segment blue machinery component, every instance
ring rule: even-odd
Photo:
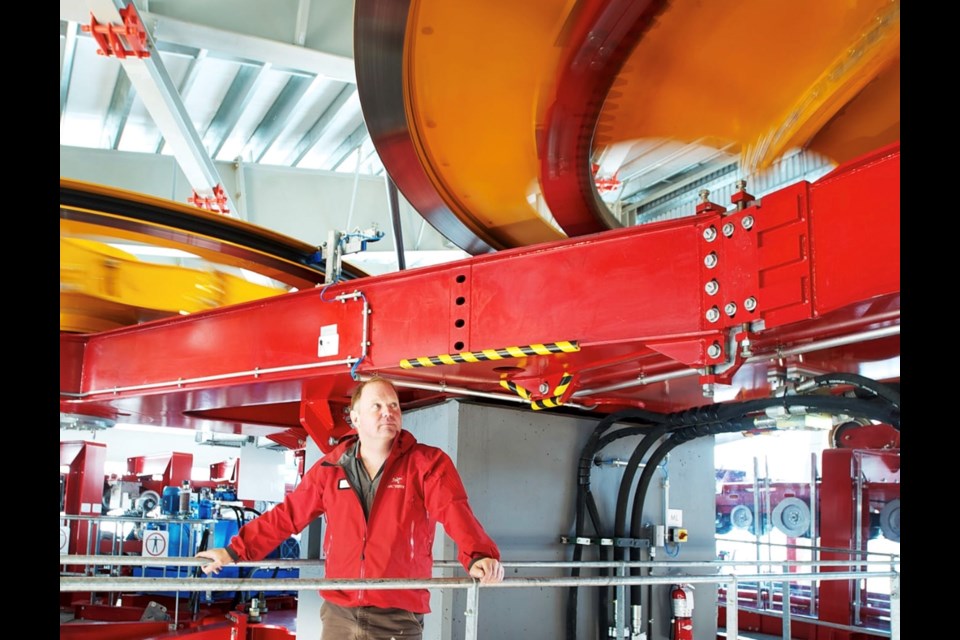
[[[242,525],[240,520],[198,517],[201,512],[211,515],[216,511],[216,502],[207,499],[187,503],[188,490],[183,492],[179,487],[165,487],[162,510],[166,513],[173,509],[179,510],[182,504],[189,504],[189,515],[153,521],[146,524],[141,534],[145,554],[174,558],[194,556],[199,550],[226,546]],[[291,537],[286,540],[267,556],[264,568],[242,568],[228,565],[216,576],[210,576],[211,579],[264,577],[264,571],[272,578],[299,578],[299,570],[267,566],[270,559],[300,559],[300,546],[297,538]],[[134,567],[132,573],[133,577],[194,577],[200,569],[196,567],[186,567],[173,564],[166,566]],[[294,592],[266,592],[264,595],[287,595]],[[164,532],[166,535],[151,535],[151,532]],[[174,593],[163,593],[172,597]]]

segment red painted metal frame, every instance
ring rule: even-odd
[[[870,523],[870,504],[874,501],[886,502],[899,497],[900,467],[900,450],[889,451],[843,449],[829,449],[822,453],[821,511],[823,515],[820,543],[824,548],[847,549],[866,549]],[[825,581],[819,587],[819,620],[848,625],[853,623],[853,607],[855,599],[854,581]],[[821,555],[823,560],[846,560],[857,559],[849,554],[825,552]],[[862,510],[860,515],[861,529],[857,531],[856,495],[858,490],[864,493],[861,500]],[[821,638],[849,638],[851,635],[820,635]],[[843,567],[826,567],[823,571],[845,571]],[[866,606],[864,590],[861,594],[861,605]],[[862,487],[858,487],[857,477],[863,478]]]
[[[152,637],[165,635],[168,631],[168,626],[166,622],[159,621],[149,622],[132,621],[114,622],[95,622],[83,621],[60,624],[59,640],[139,640]]]
[[[737,211],[717,212],[471,258],[458,262],[351,281],[182,317],[85,336],[61,335],[61,412],[106,415],[122,421],[263,435],[302,427],[324,448],[329,437],[346,429],[342,410],[354,385],[349,364],[368,342],[366,355],[356,368],[360,374],[381,373],[405,383],[445,385],[508,396],[499,384],[503,378],[535,391],[540,380],[551,390],[565,373],[574,376],[562,399],[605,412],[631,406],[672,411],[706,403],[700,386],[707,381],[741,386],[741,397],[767,396],[769,370],[797,360],[782,353],[828,338],[848,338],[864,331],[889,330],[884,337],[807,353],[803,365],[828,371],[857,372],[861,364],[899,357],[900,289],[899,265],[900,151],[898,143],[842,167],[813,184],[802,181]],[[576,340],[579,351],[402,369],[401,359]],[[317,355],[322,327],[335,326],[340,341],[337,354]],[[400,399],[409,403],[436,401],[452,393],[406,390]],[[655,384],[642,384],[643,379],[661,374],[686,376]],[[720,292],[711,296],[704,285],[716,280]],[[269,415],[278,416],[273,429],[263,423]],[[711,308],[720,312],[716,322],[708,318]],[[737,305],[732,316],[725,311],[729,302]]]
[[[881,450],[838,448],[822,451],[822,478],[820,485],[819,545],[825,549],[866,549],[871,521],[870,512],[889,501],[900,498],[900,450]],[[791,596],[791,605],[797,618],[791,623],[791,637],[806,640],[863,640],[886,637],[890,611],[877,606],[868,599],[868,593],[864,588],[860,595],[862,630],[854,632],[817,625],[801,619],[810,612],[809,597]],[[817,620],[847,626],[855,625],[853,606],[857,598],[853,580],[834,580],[820,582],[817,598]],[[741,611],[738,619],[739,629],[778,635],[782,634],[782,617],[761,612]],[[761,596],[754,590],[741,588],[737,595],[739,603],[747,607],[756,607]],[[853,554],[823,551],[820,559],[827,561],[848,561],[857,559]],[[780,594],[767,594],[766,606],[775,611],[783,605]],[[856,496],[857,490],[862,491],[859,536],[857,529]],[[726,609],[721,605],[718,609],[718,625],[726,626]],[[823,567],[822,572],[848,571],[848,567]],[[727,589],[719,589],[720,600],[725,601]],[[857,476],[863,478],[862,486],[858,487]]]
[[[68,467],[65,486],[64,513],[68,515],[84,515],[99,516],[102,511],[106,454],[106,444],[86,441],[61,441],[60,446],[60,467]],[[73,520],[69,522],[70,531],[69,550],[71,554],[98,553],[97,549],[88,547],[97,536],[98,528],[94,525],[88,528],[87,523]]]
[[[132,479],[144,476],[162,476],[162,482],[164,486],[180,486],[183,481],[191,479],[193,460],[193,455],[189,453],[174,452],[167,454],[158,454],[132,457],[127,459],[127,474]]]
[[[96,607],[95,615],[102,617],[98,620],[79,619],[60,625],[60,640],[140,640],[164,637],[189,638],[193,640],[294,640],[295,634],[285,627],[270,624],[250,623],[247,614],[239,611],[230,611],[225,614],[208,615],[193,623],[179,627],[176,631],[170,631],[168,621],[152,621],[126,620],[114,617],[117,607]],[[128,615],[129,611],[123,611],[119,615]]]

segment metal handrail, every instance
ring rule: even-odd
[[[169,591],[181,592],[212,591],[298,591],[404,589],[467,589],[468,605],[466,613],[466,640],[476,640],[480,588],[604,587],[641,585],[712,584],[727,586],[728,593],[738,593],[738,584],[755,580],[769,580],[772,576],[783,575],[785,592],[792,581],[859,580],[866,577],[891,579],[891,597],[899,601],[899,563],[859,560],[855,561],[796,561],[774,562],[770,566],[848,566],[883,565],[887,570],[736,574],[728,571],[734,563],[723,561],[669,562],[503,562],[505,568],[534,567],[564,568],[572,566],[618,568],[637,566],[715,568],[712,574],[683,573],[659,576],[616,575],[592,577],[511,577],[498,584],[482,584],[474,578],[376,579],[357,580],[312,578],[159,578],[96,576],[60,576],[60,592]],[[179,564],[185,566],[199,566],[210,561],[202,558],[147,558],[132,556],[61,555],[61,565],[92,564],[107,566],[126,564],[147,566]],[[739,608],[738,598],[726,598],[727,637],[737,637]],[[315,560],[278,560],[266,562],[242,562],[239,566],[287,565],[292,566],[315,566],[322,563]],[[899,640],[899,606],[892,606],[890,638]],[[886,636],[888,632],[860,627],[846,627],[810,619],[809,623],[861,631]],[[789,638],[788,606],[784,613],[784,637]],[[440,568],[460,565],[453,562],[439,562],[434,565]],[[755,561],[746,561],[741,564],[756,565]]]
[[[755,560],[737,561],[528,561],[505,561],[500,563],[506,568],[650,568],[707,568],[714,567],[755,566]],[[61,554],[60,565],[141,566],[201,566],[211,563],[210,559],[194,557],[161,557]],[[882,560],[821,560],[817,561],[782,560],[769,562],[772,566],[845,567],[875,566],[887,568],[891,567],[891,562]],[[323,567],[326,561],[315,559],[266,559],[258,561],[241,561],[228,565],[239,567],[276,567],[287,568],[310,567]],[[445,569],[463,567],[458,561],[435,561],[434,569]],[[780,573],[761,573],[765,579]],[[794,578],[798,573],[784,573],[786,577]],[[745,578],[744,574],[738,574],[742,582]],[[899,559],[892,564],[899,565]]]
[[[478,630],[479,588],[576,587],[625,587],[642,585],[711,584],[727,588],[727,593],[739,593],[739,587],[756,582],[779,583],[786,603],[790,603],[790,584],[801,581],[850,580],[860,581],[869,578],[891,579],[891,631],[858,626],[843,626],[803,616],[804,623],[899,638],[899,555],[873,552],[798,545],[772,545],[851,555],[848,560],[787,560],[629,561],[503,561],[504,569],[611,569],[609,576],[565,576],[511,577],[498,584],[484,585],[469,577],[440,577],[425,579],[380,579],[354,580],[311,578],[204,578],[198,570],[211,560],[194,556],[198,529],[215,524],[218,520],[177,517],[154,518],[148,517],[60,514],[61,521],[87,521],[87,554],[61,554],[61,592],[136,592],[302,591],[392,589],[467,589],[466,640],[475,640]],[[111,544],[110,553],[92,554],[94,540],[117,525],[129,523],[163,527],[189,527],[188,540],[181,539],[180,555],[159,557],[123,554],[121,539],[117,549]],[[275,559],[231,564],[237,567],[290,569],[324,567],[325,561],[317,559]],[[753,611],[750,607],[741,606],[738,597],[727,597],[725,603],[728,637],[736,637],[739,610]],[[162,567],[162,577],[121,577],[114,574],[119,566]],[[780,614],[773,608],[763,612],[783,618],[784,638],[789,638],[792,613],[787,605]],[[670,569],[670,575],[629,575],[631,569]],[[457,561],[435,561],[434,570],[455,570],[462,566]],[[95,572],[94,567],[111,567],[111,576]],[[623,637],[626,621],[621,619],[616,633]],[[83,567],[83,573],[64,571],[65,567]],[[754,573],[739,573],[744,567],[757,569]],[[167,577],[167,570],[172,568],[177,577]],[[179,616],[178,606],[173,614],[175,622]],[[184,570],[193,577],[183,577]]]

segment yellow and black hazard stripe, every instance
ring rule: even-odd
[[[515,393],[522,398],[526,400],[530,400],[530,393],[525,388],[510,381],[506,380],[501,380],[500,385],[506,389]]]
[[[531,401],[530,405],[533,410],[540,410],[550,408],[555,408],[560,406],[563,404],[562,400],[562,396],[557,395],[549,398],[544,398],[540,400]]]
[[[556,388],[552,392],[555,397],[563,396],[570,384],[573,379],[573,375],[569,373],[564,373],[559,382]]]
[[[487,349],[478,351],[403,359],[400,362],[400,368],[407,369],[464,363],[470,363],[500,360],[506,358],[518,358],[528,356],[578,352],[580,349],[577,341],[562,341],[558,342],[508,347],[497,349]]]
[[[531,401],[531,409],[538,410],[549,408],[555,408],[563,405],[563,396],[573,379],[573,375],[569,373],[564,373],[556,388],[552,392],[553,396]]]
[[[531,400],[531,395],[527,389],[513,382],[506,380],[501,380],[500,385],[506,389],[512,391],[522,398],[529,401],[532,409],[537,410],[559,407],[563,404],[563,396],[573,379],[573,375],[569,373],[564,373],[560,381],[550,397],[543,398],[539,400]]]

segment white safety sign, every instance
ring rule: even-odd
[[[143,537],[142,552],[142,557],[168,557],[169,543],[169,533],[166,531],[152,530],[148,530]]]

